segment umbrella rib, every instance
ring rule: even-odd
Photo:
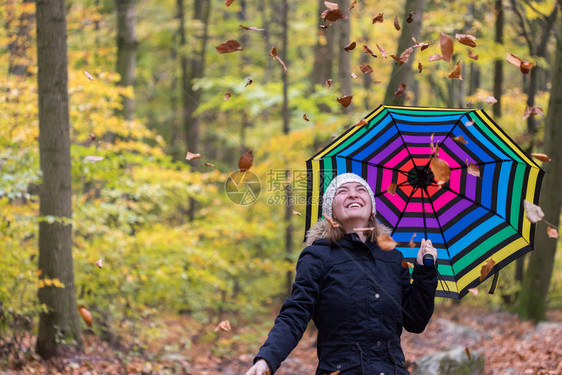
[[[397,132],[401,139],[404,146],[405,147],[409,157],[410,161],[415,165],[414,159],[411,154],[409,148],[405,146],[406,144],[406,143],[400,130],[398,127],[396,122],[391,112],[389,112],[389,115],[393,122]]]
[[[535,168],[535,167],[523,162],[520,162],[516,160],[512,159],[499,159],[501,160],[496,160],[487,162],[477,163],[474,165],[478,166],[506,162],[513,162],[518,164],[522,164],[528,166],[532,167],[530,168]],[[464,169],[468,167],[469,166],[465,165],[463,166],[462,166],[450,168],[451,170]]]

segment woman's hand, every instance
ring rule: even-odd
[[[267,363],[264,359],[259,359],[246,373],[245,375],[267,375],[271,374],[269,367]]]
[[[423,265],[424,264],[423,259],[424,254],[429,254],[433,256],[434,264],[435,264],[437,257],[437,251],[432,245],[431,240],[427,239],[429,240],[422,239],[420,248],[417,255],[417,259],[416,260],[419,265]]]

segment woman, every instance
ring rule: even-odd
[[[335,177],[325,191],[322,209],[324,217],[332,217],[332,223],[324,219],[319,220],[307,233],[307,247],[302,251],[297,264],[297,272],[291,295],[284,304],[267,339],[254,359],[254,365],[245,375],[258,375],[273,374],[297,344],[312,318],[318,330],[317,351],[319,362],[316,374],[408,374],[405,365],[405,359],[400,343],[402,327],[411,332],[419,333],[423,331],[433,312],[437,277],[436,266],[423,266],[423,256],[430,253],[435,260],[437,253],[429,241],[423,240],[413,272],[414,283],[410,283],[410,271],[402,266],[403,256],[398,250],[383,251],[377,244],[376,237],[387,232],[375,219],[375,202],[373,193],[367,182],[359,176],[351,173],[346,173]]]

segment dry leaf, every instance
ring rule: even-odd
[[[309,120],[309,119],[306,114],[303,114],[303,119],[308,122]]]
[[[526,215],[527,218],[533,223],[535,223],[541,220],[544,216],[544,214],[542,210],[539,206],[532,203],[526,200],[524,200],[524,208]]]
[[[198,153],[194,153],[188,152],[187,151],[185,159],[189,161],[195,159],[199,158],[202,156]]]
[[[402,267],[405,268],[412,268],[412,269],[414,268],[414,264],[410,262],[404,261],[402,261],[401,264]]]
[[[435,61],[444,60],[444,57],[440,54],[433,54],[428,57],[428,61],[431,62]]]
[[[230,92],[226,92],[224,95],[224,100],[227,101],[230,99],[231,95],[231,93]]]
[[[89,136],[91,140],[91,141],[95,141],[96,140],[96,136],[92,131],[89,135]]]
[[[356,42],[353,42],[348,45],[349,46],[344,47],[345,52],[346,51],[349,51],[355,49],[356,47]]]
[[[467,166],[467,173],[471,175],[476,177],[480,177],[480,171],[477,165],[474,164],[466,160]]]
[[[353,72],[350,74],[351,78],[355,78],[353,79],[357,78],[357,75]]]
[[[211,163],[208,162],[204,163],[204,165],[209,167],[216,168],[216,165],[215,165]]]
[[[399,31],[401,28],[399,23],[398,16],[395,15],[393,24],[394,24],[395,29]]]
[[[407,62],[408,62],[410,56],[413,51],[413,47],[409,47],[405,50],[404,50],[400,56],[401,57],[396,57],[395,55],[391,55],[391,57],[397,61],[399,66],[400,65],[401,65]]]
[[[92,328],[92,316],[90,312],[82,305],[78,305],[77,308],[82,318],[88,327]]]
[[[331,217],[327,215],[324,215],[325,219],[330,223],[333,228],[337,228],[340,227],[339,223],[338,223]]]
[[[231,326],[229,321],[228,320],[224,320],[220,322],[217,325],[214,330],[215,332],[219,331],[223,331],[230,332],[231,330]]]
[[[404,92],[406,88],[406,85],[404,83],[400,83],[398,88],[394,93],[394,97],[398,97],[402,95],[403,95]]]
[[[326,84],[325,82],[327,88],[331,88],[332,84],[332,79],[330,79],[326,80]]]
[[[480,274],[481,273],[479,278],[480,282],[484,281],[484,280],[489,274],[492,270],[495,264],[495,261],[491,258],[482,266]]]
[[[301,213],[295,210],[292,210],[292,214],[294,215],[301,216]]]
[[[86,156],[84,159],[85,161],[94,162],[100,161],[103,160],[103,157],[99,156]]]
[[[238,166],[241,171],[245,171],[250,169],[253,165],[253,155],[252,151],[248,151],[241,155],[241,156],[238,162]]]
[[[455,137],[454,136],[453,140],[458,143],[461,144],[468,144],[468,140],[467,142],[462,135],[460,135]]]
[[[85,76],[89,79],[87,80],[93,81],[94,79],[92,75],[86,71],[84,71]]]
[[[95,262],[95,265],[99,268],[101,269],[103,266],[103,261],[101,258]]]
[[[373,71],[372,67],[369,65],[365,63],[363,64],[361,64],[360,69],[363,73],[368,74],[372,73]]]
[[[465,351],[467,355],[469,361],[471,361],[471,357],[470,352],[468,347],[465,347]]]
[[[409,242],[409,247],[412,249],[416,246],[414,242],[415,241],[413,241],[416,236],[416,234],[415,232],[412,236],[410,241]]]
[[[264,29],[252,26],[248,27],[242,25],[238,25],[241,26],[239,27],[245,30],[256,31],[263,31]]]
[[[380,13],[372,19],[372,22],[373,24],[378,23],[383,23],[384,19],[384,13]]]
[[[339,8],[339,7],[338,3],[331,2],[325,1],[324,0],[324,4],[328,10],[335,10]]]
[[[448,182],[450,178],[450,168],[446,161],[435,156],[431,158],[430,167],[434,175],[434,178],[438,185],[441,185]]]
[[[420,62],[418,62],[418,71],[421,75],[422,71],[422,63]]]
[[[527,74],[531,71],[530,70],[534,65],[534,63],[524,60],[521,59],[517,56],[511,53],[507,53],[506,60],[510,63],[516,66],[518,66],[523,74]]]
[[[466,126],[470,126],[474,125],[474,120],[470,120],[472,121],[468,121],[463,124]]]
[[[272,51],[271,49],[270,55],[273,59],[278,61],[281,65],[283,68],[284,72],[287,72],[287,68],[285,64],[281,58],[277,55],[277,52],[275,47],[272,47]]]
[[[388,190],[386,191],[392,195],[394,195],[396,191],[397,185],[396,183],[391,183],[387,189]]]
[[[348,9],[348,10],[352,10],[356,5],[357,4],[357,0],[353,0],[353,1]]]
[[[466,34],[456,34],[456,38],[459,43],[466,45],[473,48],[477,46],[476,43],[476,37]]]
[[[340,19],[347,19],[348,17],[342,10],[338,9],[329,9],[324,11],[321,15],[321,17],[324,21],[335,22]]]
[[[497,103],[497,99],[493,96],[489,96],[485,99],[485,103],[489,105],[491,105]]]
[[[242,50],[241,46],[239,42],[235,40],[230,40],[228,41],[217,46],[216,45],[216,50],[221,54],[234,52]]]
[[[537,106],[531,106],[533,107],[526,106],[523,117],[523,119],[526,119],[531,116],[537,115],[544,116],[544,113],[541,107]]]
[[[248,79],[245,85],[245,87],[246,87],[254,82],[253,81],[252,79]]]
[[[532,156],[536,158],[541,161],[546,162],[551,161],[551,159],[546,154],[542,153],[531,153],[531,157]]]
[[[559,239],[558,238],[558,231],[557,229],[550,226],[547,226],[547,234],[549,238]]]
[[[415,12],[409,12],[406,22],[409,23],[413,22],[413,19],[415,15]]]
[[[414,36],[413,38],[412,36],[412,41],[415,43],[416,47],[419,47],[421,52],[422,51],[423,51],[429,47],[432,43],[428,42],[426,42],[418,43]],[[441,56],[440,54],[439,56]]]
[[[345,96],[341,98],[337,98],[337,101],[345,108],[347,108],[351,103],[353,96]]]
[[[234,1],[235,0],[225,0],[225,7],[229,7]]]
[[[355,126],[359,126],[357,127],[363,126],[368,124],[369,123],[365,120],[367,119],[362,118],[364,119],[362,119],[357,123],[353,125]]]
[[[468,291],[469,292],[476,296],[478,296],[479,292],[478,293],[478,288],[469,288]]]
[[[375,229],[375,227],[362,227],[358,228],[353,228],[353,230],[357,232],[360,231],[371,231]]]
[[[376,55],[371,48],[367,45],[363,45],[363,53],[367,54],[371,54],[370,55],[376,58],[377,57]]]
[[[448,78],[454,79],[457,78],[461,80],[463,80],[461,71],[461,67],[460,60],[459,60],[456,65],[454,69],[448,76]]]
[[[388,54],[386,52],[380,45],[376,44],[377,47],[380,52],[382,57],[387,58],[388,58]]]
[[[479,56],[480,55],[473,55],[471,50],[469,50],[468,53],[468,57],[474,59],[474,60],[478,60]]]
[[[396,247],[397,243],[393,240],[391,236],[387,234],[382,234],[377,237],[377,243],[379,247],[383,250],[388,251],[392,250]]]
[[[440,44],[442,53],[441,54],[443,58],[447,62],[451,60],[452,54],[453,56],[454,46],[453,41],[451,37],[444,33],[441,33],[439,37]]]

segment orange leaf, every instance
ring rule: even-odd
[[[224,95],[224,100],[227,101],[230,99],[231,95],[231,93],[230,92],[226,92]]]
[[[454,136],[453,140],[458,143],[461,144],[468,144],[468,140],[467,142],[462,135],[460,135],[455,137]]]
[[[479,56],[480,55],[473,55],[471,50],[469,50],[468,53],[468,57],[474,59],[474,60],[478,60]]]
[[[337,98],[337,101],[345,108],[347,108],[351,103],[353,96],[345,96],[341,98]]]
[[[354,126],[359,126],[357,127],[363,126],[368,124],[368,123],[365,119],[361,119],[358,123],[354,124]]]
[[[495,265],[495,261],[494,260],[490,258],[482,267],[481,270],[480,279],[479,277],[480,282],[484,281],[484,280],[492,270]]]
[[[256,31],[262,31],[265,29],[255,27],[253,26],[247,27],[242,25],[238,25],[241,26],[239,27],[245,30]]]
[[[228,320],[224,320],[220,322],[217,325],[214,330],[215,332],[219,331],[223,331],[230,332],[231,330],[231,326],[229,321]]]
[[[333,218],[327,215],[324,215],[325,219],[330,223],[333,228],[337,228],[340,227],[340,224],[336,222]]]
[[[92,81],[94,80],[93,76],[89,73],[90,72],[84,71],[85,76],[89,79],[88,80]]]
[[[431,62],[435,61],[444,60],[444,59],[443,55],[439,54],[433,54],[428,57],[428,61]]]
[[[215,165],[211,163],[208,162],[204,163],[204,165],[209,167],[216,168],[216,165]]]
[[[416,246],[413,240],[414,240],[414,239],[416,235],[416,234],[415,232],[412,236],[410,241],[409,242],[409,247],[412,249]]]
[[[506,60],[510,63],[516,66],[518,66],[523,74],[527,74],[531,71],[530,70],[534,65],[534,63],[520,59],[519,57],[511,53],[507,53]]]
[[[240,170],[243,171],[249,170],[253,165],[253,155],[252,151],[248,151],[241,155],[240,160],[239,158],[238,165]]]
[[[397,61],[399,66],[400,65],[401,65],[407,62],[408,62],[410,56],[413,51],[413,47],[409,47],[405,50],[404,50],[400,56],[401,57],[396,57],[395,55],[391,55],[391,57]]]
[[[400,83],[398,89],[394,92],[394,96],[397,97],[402,96],[406,88],[406,85],[404,83]]]
[[[550,226],[547,226],[547,234],[549,238],[559,239],[558,238],[558,231],[557,229]]]
[[[386,191],[392,195],[394,195],[396,191],[397,185],[396,183],[391,183],[387,189],[388,190]]]
[[[421,73],[422,73],[422,63],[420,62],[418,62],[418,72]]]
[[[338,9],[329,9],[324,11],[321,15],[321,17],[324,21],[335,22],[340,19],[347,19],[348,17],[342,10]]]
[[[412,269],[414,268],[414,264],[410,262],[404,261],[402,261],[401,264],[402,267],[405,268],[412,268]]]
[[[194,153],[188,152],[187,151],[185,159],[189,161],[195,159],[199,158],[202,156],[198,153]]]
[[[454,51],[454,46],[453,41],[451,37],[444,33],[441,33],[439,37],[440,45],[441,46],[442,56],[445,61],[450,61]]]
[[[477,165],[476,165],[472,163],[467,160],[467,173],[471,175],[476,177],[480,177],[480,171]]]
[[[387,234],[382,234],[377,237],[377,243],[379,247],[383,250],[388,251],[392,250],[396,247],[397,243],[393,240],[391,236]]]
[[[471,357],[470,352],[468,347],[465,347],[465,351],[468,357],[469,361],[471,361]]]
[[[82,305],[78,305],[77,308],[82,318],[88,327],[92,328],[92,316],[90,312]]]
[[[476,37],[466,34],[456,34],[456,38],[459,43],[466,45],[473,48],[477,46],[475,40],[476,42]]]
[[[448,76],[448,78],[454,79],[457,78],[461,80],[463,80],[461,71],[461,67],[460,60],[459,60],[456,65],[454,69]]]
[[[216,45],[216,50],[221,54],[234,52],[242,50],[241,46],[239,42],[235,40],[230,40],[228,41],[217,46]]]
[[[384,19],[384,13],[380,13],[372,19],[372,22],[373,24],[378,23],[383,23]]]
[[[551,159],[546,154],[542,153],[531,153],[531,157],[532,156],[536,158],[541,161],[546,162],[551,161]]]
[[[225,0],[225,7],[229,7],[234,1],[235,0]]]
[[[407,18],[406,22],[409,23],[413,22],[413,19],[415,15],[415,12],[409,12],[409,14]]]
[[[281,58],[277,55],[277,52],[275,47],[272,47],[272,51],[271,49],[270,55],[273,59],[278,61],[281,65],[283,68],[284,72],[287,72],[287,68],[285,64]]]
[[[387,58],[388,58],[388,55],[384,49],[380,45],[376,44],[376,45],[382,56],[382,57]]]
[[[523,117],[523,119],[527,119],[528,117],[536,115],[544,116],[544,113],[541,107],[537,106],[534,106],[530,107],[526,106],[525,111]]]
[[[432,43],[426,42],[418,43],[414,36],[413,38],[412,36],[412,41],[417,45],[415,46],[420,48],[420,51],[423,51],[429,47]]]
[[[348,9],[348,10],[352,10],[356,5],[357,4],[357,0],[353,0],[353,1]]]
[[[327,88],[331,88],[332,84],[332,79],[328,79],[327,81],[326,79],[326,84]]]
[[[401,27],[400,26],[398,18],[399,17],[395,15],[394,20],[394,25],[395,29],[399,31]]]
[[[309,119],[306,114],[303,114],[303,119],[308,122],[309,120]]]
[[[346,51],[349,51],[355,49],[356,47],[356,42],[353,42],[348,45],[349,46],[344,47],[345,52]]]
[[[101,269],[103,266],[103,261],[101,258],[95,262],[95,265],[99,268]]]
[[[363,73],[368,74],[372,73],[373,71],[372,67],[369,65],[365,63],[363,64],[361,64],[360,69]]]
[[[450,178],[450,168],[446,161],[435,156],[431,158],[430,167],[434,175],[435,180],[437,184],[441,185],[448,182]]]
[[[245,85],[245,87],[246,87],[254,82],[253,81],[252,79],[248,79]]]
[[[371,48],[367,45],[363,45],[363,53],[367,54],[371,54],[370,55],[376,58],[377,57],[376,55]]]

